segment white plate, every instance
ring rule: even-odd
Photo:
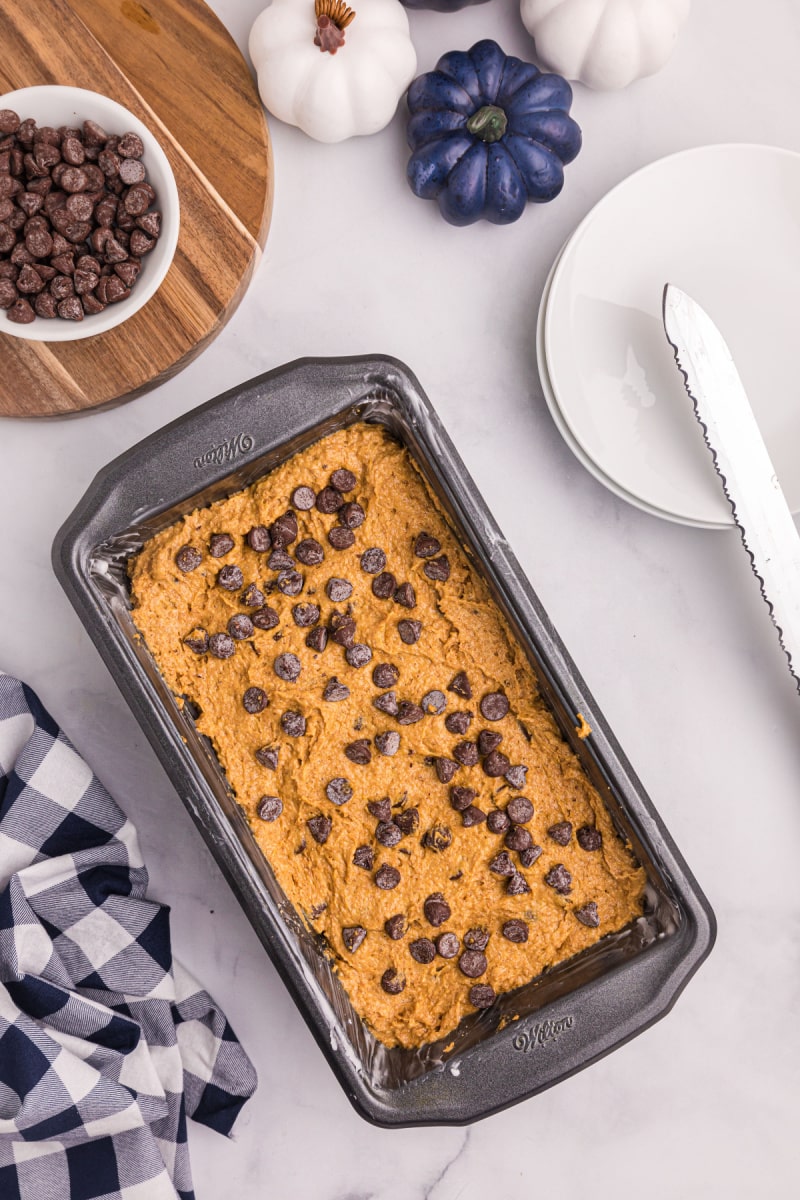
[[[673,282],[703,305],[720,327],[731,348],[792,511],[800,511],[800,405],[793,354],[800,301],[800,154],[769,146],[721,145],[689,150],[651,164],[616,186],[587,216],[566,245],[554,271],[544,318],[544,352],[550,383],[564,422],[587,457],[612,481],[662,514],[705,525],[730,525],[733,521],[660,321],[663,284]]]
[[[592,476],[612,492],[630,504],[651,515],[696,528],[727,529],[731,527],[724,523],[708,523],[677,516],[655,507],[624,489],[602,471],[586,454],[573,436],[562,414],[550,381],[544,344],[544,325],[551,284],[566,243],[556,258],[544,286],[538,313],[536,331],[536,349],[538,370],[544,397],[556,427],[567,445],[579,461]]]

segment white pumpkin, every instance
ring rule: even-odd
[[[666,63],[674,48],[680,28],[688,16],[691,0],[521,0],[521,14],[524,25],[535,41],[537,62],[549,69],[598,90],[619,89],[641,77],[655,73]]]
[[[355,11],[341,0],[275,0],[255,20],[249,38],[250,54],[257,73],[259,91],[265,106],[273,115],[323,142],[336,142],[358,135],[371,134],[387,126],[416,70],[416,54],[410,38],[408,16],[399,0],[355,0]]]

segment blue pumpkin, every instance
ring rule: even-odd
[[[451,12],[459,10],[464,7],[472,4],[485,2],[485,0],[401,0],[405,7],[412,9],[427,9],[442,12]]]
[[[424,199],[437,199],[444,219],[455,225],[468,225],[482,218],[501,225],[518,220],[528,202],[548,202],[562,190],[565,165],[575,158],[581,147],[581,131],[568,112],[573,97],[569,83],[559,75],[542,73],[536,66],[506,55],[493,40],[478,41],[468,52],[456,51],[443,55],[436,68],[412,81],[407,98],[410,115],[407,134],[412,153],[406,173],[413,192]]]

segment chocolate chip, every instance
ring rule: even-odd
[[[534,814],[534,806],[526,797],[515,797],[507,804],[506,811],[511,820],[518,825],[528,823],[532,818]]]
[[[324,561],[324,550],[321,544],[315,538],[307,538],[299,542],[294,551],[296,559],[302,564],[308,566],[313,566],[318,565]]]
[[[588,927],[595,928],[599,926],[600,920],[597,905],[594,901],[590,901],[581,907],[574,910],[575,917],[583,924]]]
[[[302,668],[300,660],[296,655],[287,652],[278,656],[275,660],[273,666],[276,675],[284,681],[293,682],[297,680],[301,672]]]
[[[578,843],[583,850],[589,852],[599,850],[602,846],[602,834],[595,826],[582,826],[577,830],[576,837]]]
[[[415,643],[419,640],[422,630],[422,624],[419,620],[406,619],[402,619],[397,626],[400,637],[403,642],[410,645]]]
[[[14,323],[21,324],[29,324],[34,321],[36,315],[33,308],[27,300],[21,298],[16,301],[6,310],[8,319]]]
[[[266,553],[272,548],[272,540],[268,528],[262,525],[251,527],[246,536],[247,543],[251,549],[258,553]]]
[[[360,565],[362,570],[366,573],[373,575],[383,571],[386,565],[386,556],[383,550],[376,547],[367,549],[363,552],[360,558]]]
[[[503,776],[510,766],[509,760],[505,754],[498,750],[494,750],[484,758],[482,766],[486,775],[493,778]]]
[[[509,878],[506,890],[507,894],[512,895],[519,895],[529,893],[531,889],[527,881],[521,873],[517,872]]]
[[[313,490],[309,486],[301,485],[296,488],[292,494],[291,501],[293,507],[303,511],[308,511],[314,507],[316,496]]]
[[[254,686],[247,689],[243,695],[242,702],[245,709],[249,714],[254,715],[263,711],[268,705],[268,699],[266,693],[259,687]]]
[[[430,895],[426,898],[423,904],[423,911],[427,921],[436,928],[440,926],[450,919],[452,914],[451,909],[444,897],[442,893],[437,892]]]
[[[405,935],[407,928],[407,921],[404,914],[396,914],[385,921],[384,928],[388,936],[393,940],[399,940]]]
[[[450,790],[450,802],[452,807],[458,811],[464,811],[471,805],[476,796],[476,792],[472,789],[455,785]]]
[[[371,815],[375,817],[377,820],[387,822],[391,820],[392,813],[390,799],[387,797],[380,800],[367,802],[367,808]]]
[[[477,1009],[488,1009],[496,1001],[496,994],[493,988],[487,984],[476,984],[471,987],[468,994],[469,1002]]]
[[[301,603],[293,606],[292,611],[292,615],[296,625],[302,628],[306,628],[314,625],[320,620],[320,610],[318,606],[312,603]]]
[[[400,830],[404,837],[413,833],[419,827],[419,810],[415,807],[411,807],[395,815],[394,822]]]
[[[502,936],[512,943],[521,944],[527,942],[529,934],[527,923],[519,919],[513,919],[504,923],[502,927]]]
[[[445,932],[437,937],[435,941],[437,953],[442,957],[446,959],[450,959],[454,958],[458,955],[460,948],[460,943],[458,938],[453,932]]]
[[[477,978],[484,974],[488,966],[487,960],[485,955],[482,951],[474,949],[466,949],[459,959],[458,964],[463,974],[470,978]]]
[[[318,510],[323,513],[329,515],[336,512],[343,506],[344,502],[342,494],[332,487],[325,487],[317,494],[315,502]]]
[[[277,770],[279,754],[279,748],[265,746],[256,750],[254,755],[259,764],[271,770]]]
[[[432,940],[425,938],[419,938],[409,944],[409,951],[412,957],[418,962],[424,965],[431,963],[436,956],[436,948]]]
[[[524,787],[528,768],[521,765],[516,765],[509,768],[505,775],[506,781],[512,786],[520,789]]]
[[[487,815],[487,826],[492,833],[497,834],[505,832],[509,827],[511,823],[509,818],[505,812],[501,810],[494,809]]]
[[[507,832],[504,840],[507,847],[512,850],[521,851],[528,849],[532,844],[532,837],[529,831],[521,825],[512,825],[511,829]]]
[[[375,735],[375,741],[376,747],[381,755],[390,757],[397,754],[400,744],[400,735],[395,731],[388,731]]]
[[[322,815],[318,815],[307,820],[306,824],[312,836],[319,844],[323,844],[327,841],[332,829],[332,822],[331,818]]]
[[[341,468],[334,471],[330,477],[330,483],[331,487],[342,493],[347,493],[355,489],[356,485],[356,476],[349,470]]]
[[[235,653],[235,642],[228,634],[222,633],[215,633],[209,637],[208,649],[213,656],[220,659],[228,659]]]
[[[441,852],[449,848],[452,842],[452,831],[447,825],[435,824],[427,830],[423,836],[422,841],[423,846],[435,852]]]
[[[481,809],[475,806],[471,805],[462,811],[462,823],[464,827],[471,827],[483,823],[486,819],[486,813]]]
[[[406,582],[399,585],[394,592],[394,601],[401,606],[412,609],[416,606],[416,597],[414,589],[411,584]]]
[[[506,716],[509,710],[509,702],[506,696],[502,692],[487,693],[480,701],[480,709],[481,713],[486,720],[496,721],[500,720]]]
[[[327,537],[330,544],[335,550],[340,551],[348,549],[354,545],[355,541],[355,534],[349,529],[342,526],[334,526],[328,532]]]
[[[563,821],[554,824],[549,827],[547,831],[549,837],[562,847],[568,845],[571,839],[572,833],[572,824],[567,821]]]
[[[447,689],[464,698],[469,700],[472,696],[472,690],[466,673],[462,671],[457,673],[449,685]]]
[[[387,599],[394,595],[396,584],[395,576],[390,573],[386,572],[381,572],[372,580],[372,593],[379,599]]]
[[[377,826],[375,835],[378,842],[384,846],[390,848],[398,844],[401,839],[402,835],[398,826],[393,821],[381,821]]]
[[[241,569],[237,566],[231,564],[223,567],[217,575],[217,584],[224,589],[230,591],[238,591],[243,585],[243,575]]]
[[[183,639],[184,644],[188,646],[194,653],[199,654],[207,653],[209,646],[209,637],[206,631],[201,628],[198,628],[189,635]]]
[[[339,511],[338,519],[341,525],[351,529],[357,528],[365,521],[365,512],[361,505],[356,502],[347,502]]]
[[[353,864],[358,867],[363,869],[372,870],[374,863],[374,852],[372,847],[364,845],[357,848],[354,853],[353,858]]]
[[[394,995],[400,994],[404,989],[406,985],[405,977],[393,968],[388,968],[383,974],[381,978],[381,985],[383,989],[387,994]]]
[[[402,725],[409,725],[417,722],[423,719],[425,715],[424,710],[419,706],[408,701],[400,701],[398,704],[397,717],[398,723]]]
[[[427,715],[438,715],[442,713],[446,706],[446,699],[443,693],[438,690],[431,690],[422,697],[421,705]]]
[[[571,889],[572,877],[570,873],[563,864],[557,864],[544,876],[544,882],[562,895],[566,895],[570,893]]]
[[[346,745],[344,749],[345,756],[351,761],[358,765],[368,765],[371,761],[372,756],[370,743],[368,739],[359,739]]]
[[[290,596],[296,596],[302,591],[303,585],[303,576],[298,572],[294,570],[282,570],[277,577],[277,585],[281,592]]]
[[[330,801],[338,806],[346,804],[351,798],[353,794],[353,790],[348,780],[342,777],[337,777],[329,781],[325,789],[327,797]]]
[[[452,760],[445,757],[435,757],[433,761],[438,779],[443,783],[449,783],[458,769],[458,764]]]
[[[358,949],[365,939],[367,935],[366,929],[362,926],[342,927],[342,940],[347,950],[352,953]]]
[[[259,802],[257,813],[260,819],[269,822],[275,821],[281,814],[283,810],[283,804],[280,798],[272,796],[263,796]]]
[[[373,878],[375,883],[381,890],[392,890],[400,883],[401,877],[400,873],[398,869],[387,864],[383,864],[378,870]]]
[[[270,527],[270,534],[274,549],[284,549],[298,537],[298,526],[297,519],[293,511],[289,510],[277,519]]]
[[[458,735],[463,735],[468,731],[472,718],[472,714],[465,711],[460,711],[448,715],[445,720],[445,727],[451,734]]]
[[[477,745],[473,742],[464,741],[460,743],[453,748],[453,755],[456,760],[464,766],[469,767],[475,766],[479,759]]]
[[[236,614],[229,619],[227,626],[228,631],[233,638],[237,640],[242,640],[251,637],[254,632],[254,628],[252,620],[245,614]]]
[[[262,630],[270,630],[279,624],[279,613],[274,609],[265,605],[255,611],[252,615],[252,620],[255,627]]]
[[[399,669],[395,665],[387,663],[379,663],[374,668],[372,674],[373,681],[376,686],[382,688],[389,688],[394,686],[398,682],[400,675]]]
[[[430,579],[434,581],[444,582],[448,580],[450,576],[451,570],[449,559],[446,555],[441,555],[440,557],[428,560],[423,567],[423,573]]]
[[[491,860],[489,864],[489,869],[496,874],[509,877],[515,873],[516,869],[507,851],[502,851]]]
[[[188,573],[196,569],[202,561],[202,556],[198,550],[190,545],[185,545],[176,553],[175,560],[178,567],[183,573]]]
[[[332,577],[328,582],[326,586],[326,592],[329,599],[336,604],[346,600],[351,596],[353,589],[352,585],[346,580],[336,577]]]
[[[493,731],[487,730],[482,730],[478,737],[478,744],[479,752],[482,756],[486,756],[495,751],[502,741],[502,735]]]
[[[268,562],[269,568],[274,571],[291,571],[294,567],[294,561],[291,556],[284,549],[276,549],[271,552]]]
[[[347,663],[354,668],[360,668],[368,664],[372,658],[372,651],[368,646],[362,643],[355,643],[346,649],[345,656]]]
[[[396,694],[393,690],[377,697],[373,701],[373,706],[380,711],[392,716],[397,716],[399,711],[399,705],[396,698]]]
[[[292,737],[300,737],[305,734],[307,725],[305,717],[296,711],[288,710],[281,715],[281,726],[286,735]]]
[[[231,551],[234,547],[235,543],[233,537],[227,533],[218,533],[211,536],[209,544],[209,551],[212,556],[216,558],[223,556]]]
[[[264,593],[254,584],[249,584],[242,596],[242,603],[249,607],[261,607],[264,603]]]
[[[305,640],[305,644],[311,649],[316,652],[322,652],[326,648],[328,636],[328,631],[324,626],[320,626],[310,631]]]
[[[519,852],[519,859],[522,866],[528,868],[534,864],[543,852],[543,848],[538,845],[533,845]]]
[[[467,948],[478,951],[484,951],[486,948],[490,939],[490,934],[484,927],[473,927],[466,932],[464,936],[464,943]]]
[[[424,558],[430,558],[439,553],[441,546],[439,541],[433,536],[423,532],[418,535],[414,544],[414,553],[417,557]]]
[[[348,647],[352,646],[355,641],[356,625],[355,621],[350,615],[338,613],[334,613],[331,618],[330,624],[333,640],[338,644]]]

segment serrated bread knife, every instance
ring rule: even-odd
[[[708,446],[761,589],[789,662],[790,669],[800,690],[800,538],[728,346],[712,320],[698,304],[672,284],[666,284],[663,296],[663,318],[665,331]]]

